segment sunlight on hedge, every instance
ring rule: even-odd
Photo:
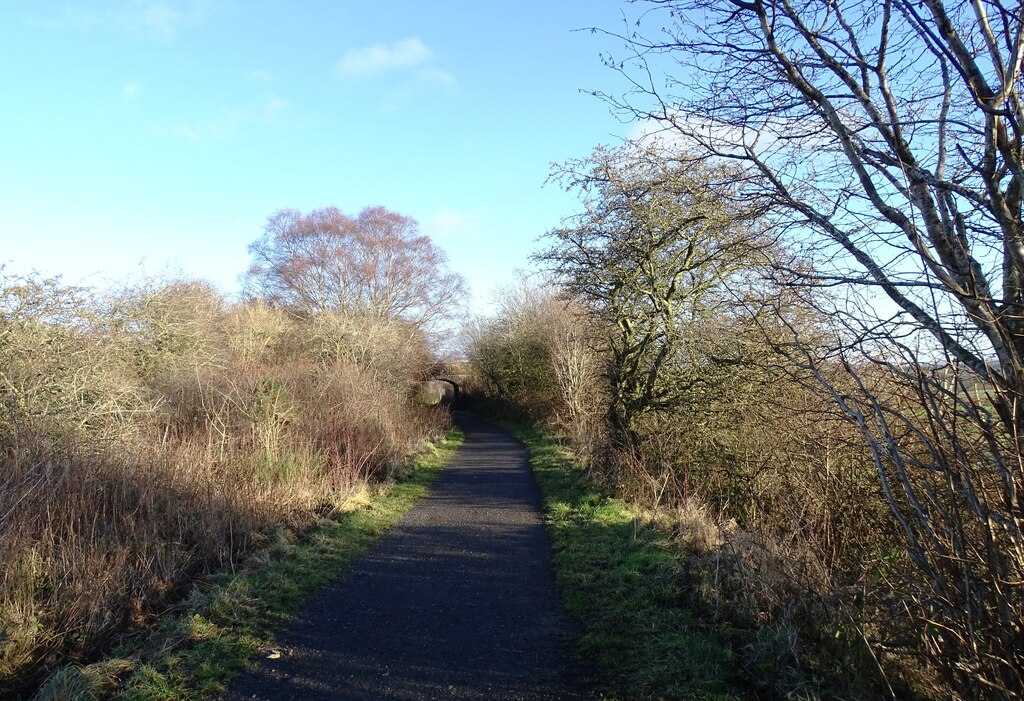
[[[0,277],[0,694],[28,691],[54,664],[93,653],[127,627],[149,623],[197,577],[232,565],[269,539],[280,523],[296,529],[360,496],[368,482],[385,478],[408,456],[448,425],[445,413],[410,401],[430,359],[423,335],[401,324],[353,317],[297,317],[261,304],[231,304],[205,284],[189,281],[152,282],[111,292],[69,287],[56,280]],[[105,684],[66,668],[47,684],[75,688]]]

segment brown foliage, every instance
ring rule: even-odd
[[[0,694],[31,688],[45,671],[63,662],[86,659],[128,626],[144,624],[186,590],[192,579],[238,561],[275,527],[302,528],[328,509],[338,509],[372,480],[387,477],[445,423],[444,413],[419,409],[408,397],[429,360],[422,334],[400,322],[322,318],[300,319],[258,303],[232,307],[207,285],[186,281],[142,286],[102,296],[52,281],[3,279],[0,301]],[[354,334],[324,331],[356,328]]]
[[[280,210],[269,217],[263,237],[249,246],[254,260],[247,275],[250,292],[274,305],[306,313],[330,312],[402,319],[425,328],[452,317],[467,293],[461,276],[447,270],[447,256],[426,236],[420,233],[416,221],[381,207],[365,208],[354,218],[331,206],[304,214],[296,210]]]

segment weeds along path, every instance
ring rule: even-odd
[[[432,489],[369,554],[349,569],[344,577],[317,596],[278,637],[280,657],[265,660],[237,680],[225,698],[235,701],[250,699],[558,699],[585,698],[580,673],[572,661],[573,634],[556,593],[539,498],[523,447],[503,431],[473,417],[458,418],[466,441]]]

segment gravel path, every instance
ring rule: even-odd
[[[226,697],[230,701],[304,699],[585,699],[580,672],[571,661],[573,635],[555,590],[537,488],[530,473],[524,448],[504,432],[472,417],[458,417],[466,441],[432,489],[371,552],[313,601],[279,636],[280,659],[267,659],[237,681]]]

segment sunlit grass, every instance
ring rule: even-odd
[[[571,456],[548,435],[538,429],[507,425],[530,451],[532,468],[544,497],[547,524],[554,545],[554,561],[559,588],[569,612],[584,626],[579,653],[593,675],[596,691],[606,699],[672,698],[699,699],[741,699],[750,696],[737,676],[733,649],[721,630],[698,619],[688,607],[680,571],[684,564],[684,553],[665,531],[645,525],[629,504],[600,488],[572,463]]]

